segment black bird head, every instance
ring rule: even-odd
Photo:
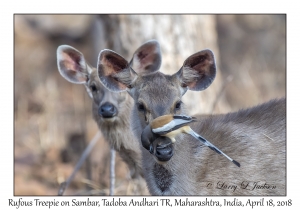
[[[158,135],[152,132],[151,126],[149,125],[147,126],[146,126],[142,133],[141,137],[141,141],[144,148],[146,149],[158,159],[159,161],[164,162],[170,160],[173,155],[173,145],[171,139],[167,138],[168,137]]]

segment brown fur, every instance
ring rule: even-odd
[[[172,176],[173,183],[168,188],[163,191],[156,184],[162,181],[157,179],[150,173],[146,173],[146,180],[151,194],[156,195],[259,195],[263,196],[268,195],[286,195],[286,144],[285,99],[274,100],[259,106],[237,112],[224,115],[209,116],[204,119],[194,123],[190,125],[194,130],[241,164],[240,169],[223,156],[217,154],[189,135],[182,135],[178,137],[174,147],[174,154],[171,160],[162,165]],[[143,152],[147,171],[155,170],[157,164],[154,158],[146,152]],[[253,189],[256,181],[260,186],[265,184],[277,187],[274,189]],[[227,189],[221,189],[223,185],[227,185]],[[236,186],[236,190],[232,191],[233,186]],[[247,189],[242,189],[248,184]]]
[[[173,156],[170,160],[163,163],[145,149],[142,149],[142,166],[150,193],[154,195],[286,195],[286,144],[285,99],[271,101],[249,109],[225,115],[205,116],[190,126],[194,130],[241,164],[240,168],[221,155],[217,154],[189,135],[181,134],[174,145]],[[177,109],[174,105],[183,95],[189,89],[198,91],[207,88],[212,82],[216,73],[214,57],[211,51],[205,50],[194,54],[185,61],[183,67],[175,74],[171,76],[156,72],[148,75],[135,77],[128,91],[135,102],[132,114],[132,130],[139,139],[144,128],[156,118],[163,115],[185,114],[183,107]],[[137,104],[143,103],[145,110],[139,110]],[[253,189],[255,185],[263,185],[263,189]],[[108,78],[102,78],[105,85],[111,76],[107,75]],[[131,72],[130,68],[122,71]],[[118,82],[123,83],[119,77]]]
[[[126,162],[130,170],[132,178],[143,176],[143,173],[141,167],[141,148],[136,137],[133,134],[130,128],[130,115],[133,105],[133,100],[125,93],[116,93],[108,90],[100,81],[101,78],[98,77],[98,72],[105,73],[104,77],[111,74],[110,81],[102,81],[105,85],[112,84],[111,87],[117,86],[117,88],[125,88],[130,84],[122,84],[117,81],[117,77],[114,75],[122,75],[123,69],[134,65],[136,72],[143,74],[158,70],[161,63],[161,55],[159,43],[154,40],[150,40],[137,49],[133,55],[133,58],[130,64],[120,56],[112,51],[106,50],[101,51],[99,55],[97,69],[91,68],[86,62],[82,53],[72,47],[65,45],[60,46],[57,51],[58,67],[61,74],[64,78],[73,83],[84,84],[88,93],[93,100],[93,117],[97,123],[99,128],[110,145],[113,148],[118,151],[123,160]],[[116,108],[117,114],[111,118],[104,118],[98,114],[98,109],[107,102],[108,102]],[[137,74],[131,75],[131,71],[127,75],[133,76],[137,76]],[[67,69],[65,64],[69,64]]]
[[[198,133],[215,145],[229,156],[237,161],[241,164],[241,168],[239,168],[223,156],[217,154],[189,135],[180,135],[176,140],[174,147],[174,154],[171,160],[162,165],[169,175],[167,179],[159,179],[152,174],[156,174],[155,169],[155,165],[159,163],[148,151],[144,150],[142,152],[145,177],[149,190],[152,195],[285,195],[286,191],[285,158],[285,99],[279,101],[275,101],[247,110],[225,115],[205,116],[204,119],[192,124],[192,128]],[[169,107],[178,92],[174,86],[168,85],[172,80],[158,72],[156,75],[151,75],[151,81],[149,78],[143,78],[143,86],[152,82],[152,86],[139,92],[135,97],[147,102],[147,105],[150,112],[146,114],[152,120],[159,116],[167,114],[184,114],[183,110],[177,111]],[[276,187],[276,189],[263,189],[247,190],[253,188],[256,182],[261,185],[265,183]],[[139,115],[144,115],[136,111],[136,115],[134,119],[133,125],[139,123],[142,125],[147,125]],[[144,127],[134,126],[136,135],[140,136]],[[217,187],[221,188],[223,184],[232,187],[237,186],[235,191],[228,189],[222,190]],[[242,184],[246,185],[249,182],[247,189],[242,189]],[[165,108],[159,112],[158,105]],[[171,183],[168,189],[166,183]],[[164,192],[160,186],[163,186]]]
[[[135,137],[130,130],[130,119],[128,113],[130,113],[133,105],[133,100],[125,93],[114,93],[108,90],[101,84],[95,70],[91,75],[90,80],[88,84],[94,83],[98,89],[102,89],[103,93],[102,94],[98,93],[97,96],[93,96],[93,117],[108,143],[110,144],[111,148],[113,148],[119,153],[121,157],[128,166],[129,167],[132,178],[136,178],[142,175],[141,163],[140,162],[141,158],[141,154],[139,145]],[[118,114],[113,121],[99,117],[98,110],[100,103],[104,103],[103,98],[105,94],[111,94],[110,98],[111,98],[110,102],[115,101],[114,105],[118,108]]]
[[[129,114],[133,105],[133,100],[125,93],[115,93],[110,91],[102,85],[97,74],[97,70],[89,66],[85,61],[83,56],[80,52],[73,48],[66,46],[62,51],[58,51],[58,65],[61,75],[70,82],[84,84],[88,93],[93,101],[92,109],[93,117],[107,142],[109,143],[110,147],[115,149],[119,154],[128,167],[132,178],[144,177],[141,166],[141,149],[137,140],[130,130],[130,116]],[[112,118],[104,118],[98,114],[98,109],[106,102],[112,103],[117,110],[117,115]],[[70,65],[66,69],[66,64]],[[93,92],[93,88],[97,90]]]

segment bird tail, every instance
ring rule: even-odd
[[[223,152],[207,140],[200,135],[195,132],[191,129],[190,130],[189,134],[193,136],[195,138],[202,142],[202,143],[208,147],[212,150],[218,153],[223,155],[224,156],[232,162],[237,166],[240,167],[240,163],[239,163],[228,156]]]

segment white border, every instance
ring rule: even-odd
[[[300,18],[297,4],[279,1],[253,1],[249,2],[233,1],[191,1],[187,0],[174,3],[167,1],[159,1],[155,0],[149,1],[106,1],[86,1],[82,2],[78,1],[49,1],[38,3],[31,1],[15,1],[1,5],[1,42],[2,50],[1,54],[2,68],[2,79],[0,91],[2,100],[0,112],[1,120],[1,151],[0,149],[1,158],[0,201],[0,205],[1,209],[8,209],[8,198],[16,200],[21,197],[13,197],[13,99],[13,13],[112,13],[192,13],[196,14],[201,13],[287,13],[287,122],[287,157],[288,161],[287,180],[287,197],[271,197],[275,200],[284,200],[293,199],[293,205],[288,209],[299,209],[300,205],[298,193],[300,186],[298,179],[300,174],[299,165],[299,145],[298,124],[300,103],[298,99],[299,95],[299,66],[298,59],[299,42],[300,36],[299,32]],[[61,200],[65,199],[70,200],[74,198],[70,197],[64,198],[52,197],[40,197],[43,200]],[[32,200],[39,197],[25,197],[22,200]],[[213,197],[213,199],[223,201],[224,197]],[[132,197],[120,197],[124,200],[130,200]],[[31,207],[29,209],[45,209],[47,208]],[[150,199],[162,199],[159,197],[147,197]],[[238,197],[238,200],[248,200],[244,197]],[[259,200],[260,197],[251,197],[252,200]],[[73,207],[61,209],[75,209]],[[132,209],[130,206],[125,209]],[[99,197],[93,199],[99,199],[103,199]],[[87,209],[85,208],[75,208],[78,209]],[[259,207],[254,209],[263,209]]]

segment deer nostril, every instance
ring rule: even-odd
[[[101,112],[104,112],[109,111],[109,112],[113,111],[114,107],[110,104],[109,105],[103,106],[101,108]]]
[[[155,156],[161,161],[166,161],[170,160],[173,155],[173,150],[171,142],[170,144],[158,145],[156,148]]]
[[[157,149],[164,149],[168,147],[173,143],[171,141],[170,143],[164,144],[159,144],[157,145]]]
[[[103,104],[99,109],[98,111],[99,115],[100,115],[104,118],[110,118],[114,117],[117,113],[117,111],[116,107],[112,104],[107,102],[108,103]]]

